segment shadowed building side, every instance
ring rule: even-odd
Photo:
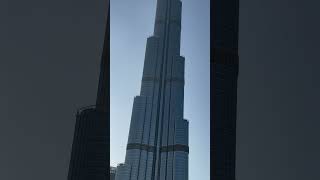
[[[212,93],[211,98],[211,115],[212,119],[211,126],[211,166],[214,170],[210,173],[213,180],[235,180],[236,140],[236,129],[237,107],[237,84],[239,64],[238,49],[238,30],[239,8],[239,0],[212,0],[211,17],[211,80],[212,78],[211,89]]]
[[[101,61],[101,65],[98,89],[96,105],[82,108],[77,111],[76,122],[73,141],[70,163],[69,165],[68,180],[105,180],[110,179],[109,150],[109,137],[110,139],[109,130],[110,125],[109,114],[109,70],[110,38],[109,33],[110,25],[109,4],[109,0],[107,0],[107,21],[103,51]]]
[[[109,167],[107,160],[108,154],[107,155],[108,150],[107,137],[108,128],[107,115],[109,113],[97,110],[95,106],[93,107],[89,107],[82,110],[77,113],[76,125],[75,130],[71,158],[69,167],[69,171],[68,180],[106,180],[107,176],[107,171]]]

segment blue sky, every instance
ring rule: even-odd
[[[154,24],[154,20],[156,8],[156,0],[111,0],[111,61],[110,65],[111,69],[111,104],[110,108],[111,118],[111,165],[115,166],[119,163],[124,162],[126,145],[128,136],[134,95],[135,96],[139,95],[147,37],[152,36]],[[189,161],[189,180],[210,180],[210,77],[210,6],[210,0],[182,0],[183,4],[182,11],[182,26],[181,55],[186,58],[185,81],[185,102],[184,117],[189,120],[189,144],[190,148]]]

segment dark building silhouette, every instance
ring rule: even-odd
[[[239,0],[212,0],[211,17],[211,57],[211,89],[212,93],[211,98],[211,114],[212,118],[211,125],[211,167],[213,170],[211,173],[211,178],[215,180],[235,180],[235,165],[236,143],[237,93],[238,63],[239,65],[238,48],[238,28]]]
[[[109,162],[109,121],[109,75],[108,77],[109,69],[109,60],[110,48],[109,23],[110,19],[109,14],[109,1],[107,1],[108,6],[107,9],[107,21],[103,51],[102,56],[100,73],[96,105],[85,107],[78,110],[76,117],[76,122],[73,141],[71,157],[69,167],[68,180],[105,180],[110,179]]]
[[[153,36],[149,37],[147,42],[142,80],[140,95],[135,97],[134,100],[129,134],[125,162],[117,167],[116,180],[188,180],[188,157],[189,153],[188,136],[189,122],[183,117],[184,99],[184,70],[185,58],[180,55],[181,29],[181,24],[182,2],[179,0],[158,0],[156,14],[154,30]]]

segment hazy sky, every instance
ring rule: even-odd
[[[139,95],[140,89],[147,37],[153,35],[154,19],[156,11],[156,0],[111,0],[111,66],[111,130],[111,165],[115,166],[119,163],[124,162],[125,152],[129,130],[134,95],[135,96]],[[209,180],[210,178],[210,105],[210,70],[209,66],[210,58],[210,17],[209,0],[183,0],[182,11],[182,28],[181,55],[186,58],[185,81],[185,102],[184,117],[189,120],[189,145],[190,149],[189,160],[189,178],[192,180]]]

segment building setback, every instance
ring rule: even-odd
[[[213,170],[211,173],[211,178],[215,180],[235,180],[235,165],[236,143],[236,128],[237,106],[237,83],[239,63],[238,50],[238,30],[239,8],[239,0],[212,0],[211,18],[211,50],[211,61],[211,89],[212,93],[211,98],[211,127],[211,167]]]
[[[180,56],[181,26],[181,18],[182,2],[179,0],[158,0],[155,20],[154,33],[147,41],[143,74],[140,95],[134,98],[125,162],[117,167],[116,180],[188,180],[188,155],[189,151],[188,140],[188,121],[183,118],[184,98],[184,57]]]
[[[107,0],[107,22],[104,45],[102,56],[100,74],[96,105],[82,108],[79,109],[76,116],[76,123],[75,127],[68,175],[68,180],[105,180],[110,179],[109,168],[109,133],[109,86],[109,78],[106,73],[110,73],[108,67],[110,50],[109,45],[109,0]]]

